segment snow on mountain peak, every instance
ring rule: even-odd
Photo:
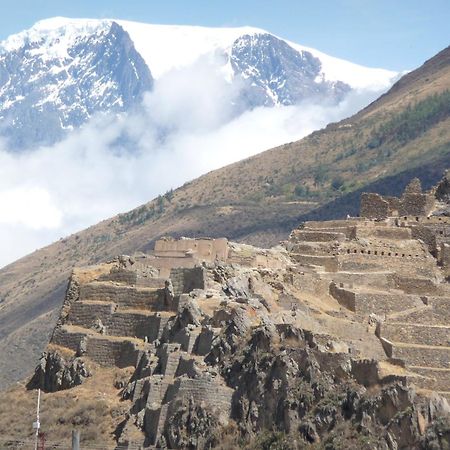
[[[114,21],[120,25],[130,36],[136,48],[148,65],[154,78],[157,79],[171,70],[187,66],[193,63],[201,56],[219,51],[229,55],[234,42],[244,35],[268,34],[282,40],[299,52],[308,52],[321,61],[322,67],[321,77],[328,81],[342,81],[354,89],[364,89],[375,90],[384,89],[390,86],[397,73],[389,70],[370,68],[327,55],[317,50],[300,45],[274,35],[262,29],[251,27],[212,27],[177,25],[159,25],[112,19],[75,19],[60,17],[54,17],[37,22],[33,27],[9,37],[0,44],[0,52],[17,50],[27,43],[42,43],[36,51],[51,57],[64,57],[66,51],[78,38],[108,30]]]
[[[150,67],[155,80],[173,69],[187,66],[195,62],[200,56],[218,51],[226,51],[231,48],[235,40],[244,35],[250,35],[267,32],[261,29],[250,27],[220,28],[212,28],[197,26],[173,25],[158,25],[118,20],[116,22],[124,28],[129,34],[134,43],[136,48]]]
[[[112,20],[83,19],[69,19],[61,17],[55,17],[39,21],[29,29],[10,36],[5,40],[0,43],[0,52],[8,52],[15,51],[27,44],[40,44],[36,50],[41,54],[46,54],[50,57],[63,58],[67,56],[65,51],[78,39],[96,33],[106,31],[111,27]]]
[[[256,27],[237,27],[227,28],[223,27],[213,28],[198,26],[174,25],[158,25],[119,20],[114,20],[128,32],[137,49],[149,66],[155,79],[159,78],[170,70],[191,64],[202,55],[213,53],[219,50],[229,55],[234,42],[241,37],[247,35],[267,34],[282,40],[297,51],[310,53],[321,61],[323,78],[329,81],[341,81],[356,89],[378,90],[387,88],[392,84],[392,80],[398,76],[397,72],[381,69],[365,67],[345,60],[333,57],[314,49],[297,44]]]

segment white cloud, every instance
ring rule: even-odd
[[[297,140],[332,121],[336,121],[354,112],[374,98],[375,94],[356,93],[337,106],[304,104],[296,106],[275,108],[259,108],[234,118],[232,104],[237,100],[239,92],[224,82],[211,66],[201,63],[193,67],[168,74],[158,81],[153,92],[147,95],[140,110],[120,117],[97,116],[81,129],[72,133],[68,138],[52,147],[42,148],[18,155],[9,152],[0,141],[0,266],[72,232],[80,230],[110,216],[133,208],[206,172],[284,143]]]
[[[20,187],[15,189],[5,190],[0,193],[0,224],[22,225],[33,230],[48,229],[54,229],[61,226],[62,217],[61,213],[52,200],[50,193],[44,189],[37,187]]]

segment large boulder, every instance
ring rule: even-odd
[[[67,361],[56,351],[52,351],[43,353],[36,368],[33,376],[27,386],[30,390],[39,388],[46,392],[54,392],[70,388],[82,384],[85,379],[91,375],[90,371],[82,358],[77,357]]]

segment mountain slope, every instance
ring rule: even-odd
[[[0,132],[10,140],[9,144],[12,148],[23,149],[42,144],[52,144],[66,135],[67,131],[83,125],[96,113],[115,113],[127,111],[141,102],[144,93],[153,89],[153,76],[158,79],[172,70],[191,67],[201,63],[214,69],[241,94],[236,105],[236,114],[258,106],[291,105],[304,100],[319,102],[341,101],[352,90],[375,90],[386,89],[397,74],[386,70],[365,68],[285,41],[263,30],[248,27],[238,28],[210,28],[179,26],[162,26],[123,21],[55,18],[38,22],[30,29],[11,36],[0,44],[0,119],[3,125]]]
[[[150,249],[154,240],[161,235],[220,236],[262,245],[272,245],[284,238],[295,224],[308,217],[342,217],[349,211],[355,211],[356,192],[363,189],[382,189],[386,192],[398,192],[411,174],[418,174],[426,187],[435,183],[446,166],[450,166],[450,115],[447,98],[450,87],[450,47],[393,86],[387,94],[353,117],[314,133],[298,142],[287,144],[207,174],[135,210],[109,219],[36,252],[0,270],[0,349],[3,384],[22,377],[32,368],[27,362],[33,361],[39,349],[45,342],[44,335],[51,330],[71,268],[76,265],[84,265],[106,260],[118,254]],[[423,126],[419,128],[408,126],[415,123],[418,117]]]

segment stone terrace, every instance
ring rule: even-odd
[[[174,255],[178,241],[166,240],[158,248],[158,267],[153,266],[155,255],[122,256],[104,265],[93,268],[76,269],[70,281],[60,319],[51,339],[51,344],[69,349],[78,356],[84,356],[104,367],[134,367],[140,375],[139,379],[130,384],[127,395],[134,401],[144,402],[141,427],[145,429],[149,445],[154,445],[162,432],[167,415],[171,412],[175,401],[185,398],[209,403],[228,419],[230,411],[232,389],[225,386],[221,378],[209,373],[203,359],[211,349],[213,339],[221,329],[191,325],[181,328],[167,343],[167,336],[160,342],[166,326],[189,301],[189,293],[193,291],[203,292],[202,303],[211,310],[217,309],[222,299],[205,294],[208,282],[205,269],[199,264],[200,254],[190,268],[192,256],[185,246],[195,240],[182,240],[179,247],[186,251],[188,264],[179,264]],[[198,248],[208,258],[227,257],[228,245],[225,252],[223,245],[226,240],[200,240]],[[259,252],[253,252],[252,262]]]
[[[307,222],[300,228],[293,231],[286,245],[292,257],[303,270],[313,271],[322,283],[325,279],[329,284],[329,293],[359,321],[370,323],[377,321],[376,333],[383,345],[387,356],[392,362],[404,364],[415,384],[424,389],[435,390],[450,396],[450,288],[446,281],[449,252],[446,237],[450,235],[450,218],[420,215],[431,212],[430,194],[419,193],[417,183],[398,201],[391,198],[385,202],[381,196],[372,195],[362,196],[362,212],[366,217],[324,222]],[[403,216],[388,216],[399,212],[394,210],[397,205]],[[414,199],[419,199],[420,203],[414,204]]]

